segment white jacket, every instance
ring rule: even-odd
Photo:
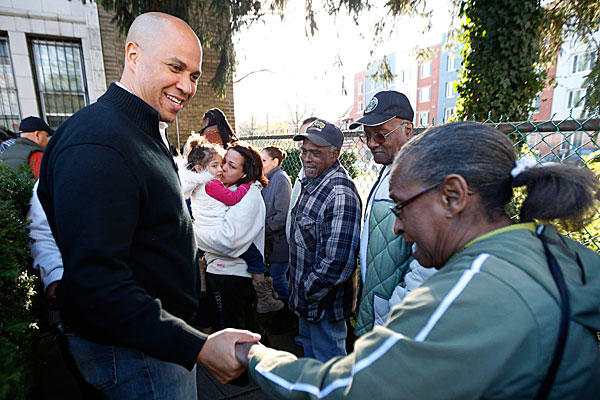
[[[40,203],[37,193],[38,180],[34,186],[27,219],[31,221],[29,228],[32,241],[30,247],[33,258],[33,268],[38,269],[45,289],[51,283],[61,279],[64,271],[62,257],[51,231],[46,215]]]
[[[245,252],[253,242],[262,254],[264,254],[264,232],[266,209],[261,193],[261,184],[254,182],[248,192],[239,203],[229,208],[221,224],[215,227],[195,229],[196,239],[198,247],[206,252],[207,272],[222,275],[234,275],[250,278],[251,274],[247,272],[247,264],[239,256]]]
[[[178,159],[179,168],[179,172],[184,198],[190,198],[195,231],[203,227],[209,227],[216,226],[221,224],[229,206],[213,198],[206,193],[205,187],[208,182],[215,178],[212,174],[205,169],[199,173],[193,172],[182,166]]]

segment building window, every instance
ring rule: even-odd
[[[447,71],[455,71],[456,69],[456,57],[453,55],[448,55],[447,60]]]
[[[421,78],[426,78],[431,76],[431,67],[432,69],[431,61],[427,61],[429,62],[422,63],[421,66]]]
[[[421,88],[419,94],[419,102],[428,102],[430,101],[431,93],[431,87],[430,86],[426,86],[428,87]]]
[[[592,66],[593,56],[592,52],[583,53],[575,54],[573,58],[573,64],[572,73],[580,73],[585,72],[590,70]]]
[[[456,82],[454,81],[450,82],[447,82],[446,85],[446,98],[453,98],[456,96],[455,85]]]
[[[537,132],[531,132],[527,137],[527,142],[530,148],[536,150],[536,147],[538,147],[541,141],[541,135]]]
[[[20,113],[17,92],[13,70],[12,61],[10,55],[8,39],[6,35],[0,35],[0,127],[14,131],[18,130],[18,125],[20,121]]]
[[[581,88],[583,89],[578,89],[572,90],[568,92],[568,102],[567,107],[570,109],[575,109],[582,108],[584,104],[585,93],[585,89]]]
[[[427,111],[425,112],[420,112],[419,115],[419,125],[421,126],[425,126],[429,125],[429,112]]]
[[[358,102],[358,112],[362,112],[363,110],[363,104],[362,102]]]
[[[56,128],[73,114],[88,103],[88,98],[83,63],[81,45],[78,41],[55,39],[30,38],[30,44],[31,56],[35,71],[35,81],[39,102],[43,116],[51,127]]]
[[[362,95],[363,93],[363,83],[359,83],[358,86],[358,95]]]
[[[444,113],[444,123],[448,122],[452,117],[454,115],[455,109],[454,107],[448,107],[450,108],[445,108]]]
[[[542,95],[538,96],[533,100],[531,105],[532,109],[530,112],[531,113],[538,113],[540,109],[541,103],[541,96]]]

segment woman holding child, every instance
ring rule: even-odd
[[[268,183],[262,172],[260,155],[249,146],[233,145],[226,153],[217,146],[202,143],[192,144],[187,162],[194,172],[188,170],[182,171],[181,177],[185,195],[191,194],[196,241],[199,248],[206,252],[205,257],[207,265],[207,285],[216,302],[219,313],[219,327],[252,328],[255,298],[255,290],[259,297],[258,312],[271,311],[283,308],[283,303],[273,298],[272,283],[264,277],[265,268],[262,258],[264,246],[264,228],[265,208],[259,191]]]

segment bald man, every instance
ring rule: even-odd
[[[195,364],[203,364],[221,383],[237,377],[243,370],[233,355],[235,342],[257,341],[259,336],[246,331],[226,330],[207,337],[192,327],[198,308],[197,268],[194,262],[196,249],[191,221],[182,198],[177,171],[162,130],[194,96],[201,71],[202,47],[193,30],[183,20],[161,13],[147,13],[137,17],[130,28],[126,41],[124,70],[120,82],[114,83],[96,103],[82,109],[61,125],[47,149],[42,164],[38,194],[63,257],[64,275],[57,289],[57,300],[67,334],[69,349],[84,378],[108,398],[196,399]]]

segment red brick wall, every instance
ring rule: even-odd
[[[231,78],[226,85],[226,96],[222,99],[218,98],[210,86],[209,81],[214,77],[218,63],[218,57],[214,50],[208,49],[204,46],[202,69],[202,75],[199,81],[196,95],[188,105],[178,115],[179,141],[182,146],[192,130],[199,131],[203,115],[209,108],[220,108],[225,114],[231,126],[235,129],[234,105],[233,96],[233,84]],[[119,80],[123,69],[124,55],[125,35],[120,34],[118,28],[111,22],[113,15],[99,6],[98,8],[105,70],[107,86],[111,83]],[[173,145],[177,145],[177,125],[174,121],[169,127],[168,132],[169,140]]]
[[[416,116],[415,121],[419,126],[420,112],[429,112],[428,124],[431,124],[437,115],[439,84],[440,62],[441,44],[438,44],[430,47],[431,53],[431,76],[424,78],[421,77],[421,65],[428,62],[429,60],[423,62],[419,60],[417,74],[418,74],[417,85],[417,95]],[[425,102],[420,102],[420,90],[430,85],[430,100]]]
[[[549,81],[556,76],[556,63],[558,56],[558,54],[549,70],[547,70],[547,77],[544,88],[541,94],[541,103],[538,112],[533,114],[532,120],[538,121],[542,121],[549,120],[551,117],[552,104],[553,100],[554,84],[550,85]]]
[[[365,81],[366,71],[363,71],[355,73],[354,78],[354,87],[353,106],[351,111],[349,115],[353,121],[363,116],[364,108],[366,107],[366,103],[369,99],[365,100]],[[359,85],[362,84],[362,91],[359,95]],[[359,111],[359,102],[362,102],[362,110]]]

